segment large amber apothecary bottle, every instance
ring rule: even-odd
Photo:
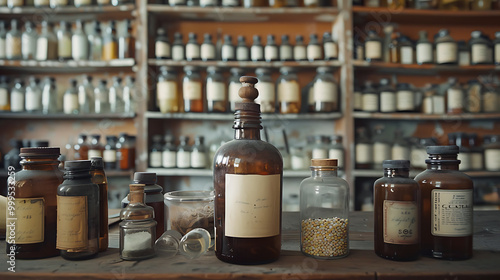
[[[14,197],[14,211],[7,212],[7,218],[15,219],[15,236],[8,234],[6,240],[6,248],[7,254],[12,254],[11,249],[13,249],[16,258],[23,259],[29,259],[50,257],[59,255],[59,251],[56,248],[56,221],[57,217],[56,210],[56,194],[58,186],[63,182],[63,174],[58,168],[59,162],[57,159],[60,155],[60,149],[56,147],[44,148],[21,148],[20,153],[22,170],[16,173],[13,181],[9,180],[8,193]],[[9,228],[6,229],[10,232]]]
[[[241,77],[242,87],[239,92],[244,101],[237,104],[233,128],[235,129],[234,140],[222,145],[215,154],[214,163],[215,213],[216,240],[215,245],[215,253],[218,259],[226,262],[238,264],[249,264],[268,263],[276,260],[280,257],[281,241],[281,224],[283,161],[278,150],[273,145],[260,140],[260,129],[262,129],[260,118],[260,106],[254,102],[259,92],[253,87],[258,80],[253,77]]]

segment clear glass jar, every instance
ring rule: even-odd
[[[460,114],[464,112],[464,93],[461,86],[458,81],[456,77],[450,77],[448,80],[448,87],[446,91],[446,97],[447,103],[446,101],[447,112],[451,114]]]
[[[365,53],[365,60],[369,62],[376,61],[381,61],[383,60],[383,56],[382,47],[383,43],[382,38],[379,37],[375,31],[371,30],[368,32],[368,36],[365,39],[365,47],[364,45]]]
[[[189,137],[187,136],[181,136],[179,137],[180,143],[177,149],[176,162],[177,169],[178,168],[190,168],[191,166],[191,147],[189,144]]]
[[[313,258],[326,259],[335,259],[345,257],[349,254],[349,186],[347,182],[337,176],[337,160],[331,159],[312,159],[311,166],[312,176],[301,181],[300,188],[301,245],[302,253]]]
[[[152,140],[153,141],[149,152],[149,166],[153,168],[157,168],[162,166],[162,152],[163,154],[161,140],[162,142],[162,136],[160,135],[153,135]]]
[[[307,59],[307,52],[306,47],[304,43],[304,40],[302,35],[297,35],[295,40],[295,44],[293,48],[293,54],[294,60],[299,61],[306,61]]]
[[[182,89],[183,98],[184,104],[184,112],[203,112],[204,107],[203,102],[202,83],[201,76],[199,70],[196,66],[185,66],[184,69],[185,74],[183,78]]]
[[[258,79],[258,83],[254,86],[259,90],[259,96],[255,99],[256,103],[260,104],[261,113],[274,113],[276,110],[276,88],[275,84],[272,79],[272,74],[271,69],[267,68],[256,68],[256,74]]]
[[[333,75],[333,69],[329,67],[317,67],[317,74],[313,82],[313,112],[334,112],[339,110],[338,85]]]
[[[291,157],[290,161],[291,169],[294,170],[303,170],[307,169],[307,165],[306,158],[307,160],[306,154],[303,147],[298,146],[296,147],[291,147],[290,150],[290,157]]]
[[[207,69],[207,74],[205,86],[206,87],[207,111],[212,112],[222,113],[227,111],[227,103],[226,85],[222,73],[222,69],[218,67],[214,66],[209,66]]]
[[[323,159],[328,158],[329,146],[327,142],[328,141],[329,141],[328,137],[323,135],[315,135],[314,138],[314,143],[312,146],[312,159]]]
[[[89,59],[91,60],[98,61],[102,59],[103,51],[103,43],[104,45],[102,34],[101,26],[99,21],[95,21],[93,27],[87,37],[88,38],[89,46]]]
[[[77,160],[87,160],[88,158],[88,153],[89,145],[87,141],[87,135],[83,134],[79,134],[78,136],[77,143],[73,146],[74,154],[74,159]]]
[[[450,35],[448,29],[441,29],[435,37],[436,55],[436,64],[457,64],[458,60],[458,46],[456,42]]]
[[[237,39],[236,54],[236,60],[239,61],[249,61],[250,59],[250,53],[249,49],[246,44],[246,41],[245,36],[239,35]]]
[[[281,37],[281,43],[279,47],[279,56],[281,61],[293,61],[293,48],[291,44],[290,45],[289,37],[287,34],[283,34]]]
[[[408,141],[404,138],[402,130],[396,130],[394,134],[394,142],[391,149],[391,159],[397,160],[410,159],[410,145]]]
[[[83,83],[81,83],[78,87],[78,94],[79,112],[82,114],[87,114],[94,113],[94,107],[95,103],[94,96],[94,88],[92,84],[92,77],[87,75],[83,77]]]
[[[172,55],[171,54],[171,46],[165,29],[163,28],[158,28],[157,31],[155,42],[155,57],[158,59],[171,59]]]
[[[236,102],[240,102],[241,98],[239,97],[238,92],[241,87],[241,83],[239,82],[239,78],[244,75],[245,71],[241,68],[234,68],[234,67],[230,69],[230,71],[231,75],[229,79],[228,92],[228,98],[229,108],[231,112],[235,112],[235,108]],[[273,83],[273,87],[274,89],[274,85]]]
[[[468,82],[465,94],[466,95],[465,100],[466,107],[465,110],[470,113],[478,113],[482,112],[482,101],[483,97],[482,95],[483,87],[479,81],[477,80],[470,80]]]
[[[55,78],[51,77],[46,77],[44,80],[44,85],[42,91],[42,110],[43,114],[49,114],[56,113],[58,112],[57,99],[58,99],[56,85]]]
[[[88,159],[90,159],[93,157],[102,157],[103,152],[104,148],[102,144],[100,142],[101,135],[97,134],[94,134],[90,135],[90,144],[88,152]]]
[[[37,39],[36,54],[36,60],[40,61],[53,60],[57,59],[57,49],[58,43],[57,38],[54,32],[53,32],[51,24],[46,21],[42,21],[42,28],[39,35]]]
[[[212,41],[212,35],[207,33],[205,34],[204,35],[204,40],[200,48],[200,56],[202,61],[212,61],[216,59],[216,51],[215,46]]]
[[[84,27],[82,21],[77,19],[76,23],[76,27],[72,35],[71,40],[71,44],[72,46],[71,51],[71,55],[73,59],[73,60],[77,61],[82,60],[88,60],[89,58],[89,45],[88,38],[84,31]]]
[[[22,46],[22,58],[25,60],[32,60],[35,58],[36,52],[36,48],[37,34],[36,29],[33,24],[29,21],[25,22],[25,30],[22,34],[21,38]]]
[[[413,112],[416,110],[415,93],[413,89],[411,88],[409,84],[405,83],[401,83],[397,85],[396,98],[396,111],[399,112]]]
[[[6,59],[15,60],[22,59],[22,35],[18,28],[18,20],[14,19],[12,21],[11,19],[11,24],[9,32],[6,33],[5,46],[5,57]]]
[[[32,76],[32,77],[29,78],[29,83],[27,87],[26,88],[26,94],[25,107],[26,111],[31,112],[41,112],[42,110],[42,90],[39,85],[40,80],[39,79]],[[0,91],[2,90],[0,87]]]
[[[393,32],[389,35],[391,35],[390,43],[388,45],[388,52],[389,58],[386,60],[391,63],[400,63],[401,61],[400,42],[400,38],[401,34],[398,32]]]
[[[172,113],[179,112],[179,100],[178,77],[175,67],[163,66],[160,69],[161,74],[159,75],[157,84],[156,89],[156,97],[157,105],[162,113]]]
[[[126,22],[125,28],[122,28],[122,32],[119,33],[118,42],[118,59],[131,59],[135,58],[135,47],[136,43],[135,38],[132,33],[133,31],[132,23],[130,19],[129,18]]]
[[[328,158],[333,159],[337,159],[337,163],[338,169],[340,169],[344,168],[345,149],[344,148],[342,143],[343,137],[340,135],[334,135],[330,137],[330,144],[328,150]]]
[[[489,39],[485,38],[485,35],[480,31],[473,31],[471,34],[471,38],[469,42],[470,52],[470,61],[472,65],[483,64],[488,64],[492,63],[492,56],[491,43]]]
[[[122,222],[120,222],[120,257],[125,260],[138,260],[150,258],[155,256],[155,251],[154,246],[156,238],[156,227],[157,223],[154,219],[155,216],[153,208],[144,204],[144,184],[130,184],[130,189],[129,198],[130,202],[125,208],[121,210],[120,215]]]
[[[118,59],[118,40],[116,36],[116,25],[115,21],[111,21],[106,29],[105,35],[103,37],[103,45],[102,60],[109,61],[114,59]]]
[[[116,146],[118,139],[118,137],[113,135],[107,135],[106,138],[106,143],[104,147],[103,154],[103,161],[104,167],[108,170],[113,170],[117,169],[117,150]]]
[[[490,77],[486,78],[488,79],[484,79],[484,86],[482,92],[482,106],[483,112],[487,113],[491,113],[498,112],[500,111],[500,104],[499,106],[500,98],[499,87],[494,80]]]
[[[71,38],[72,36],[70,27],[69,23],[65,22],[66,21],[61,21],[59,26],[59,30],[57,32],[57,40],[58,44],[57,49],[57,56],[59,60],[70,60],[72,57],[72,42]]]
[[[20,79],[16,79],[14,82],[14,87],[11,89],[10,94],[10,102],[11,112],[24,112],[25,110],[25,93],[24,82]]]
[[[290,67],[281,67],[280,70],[281,75],[277,81],[277,90],[279,109],[280,114],[296,114],[300,112],[301,104],[301,97],[300,86],[298,81],[298,77],[294,69]]]
[[[177,151],[177,147],[175,144],[175,140],[173,135],[171,134],[166,134],[164,138],[165,142],[165,144],[163,148],[162,161],[162,167],[167,168],[175,168],[176,166]]]
[[[122,90],[124,108],[123,109],[124,113],[134,113],[136,108],[137,89],[135,85],[135,78],[132,76],[126,76],[125,79],[125,84]]]
[[[63,98],[63,112],[66,114],[78,114],[79,112],[79,106],[78,95],[77,82],[75,79],[71,79],[70,84],[68,88],[65,92]]]
[[[94,107],[95,113],[99,114],[103,114],[111,112],[110,111],[109,92],[107,86],[107,81],[103,79],[99,81],[99,86],[94,89],[94,100],[95,102]]]
[[[365,112],[378,112],[379,110],[379,95],[377,90],[372,86],[372,82],[370,81],[365,81],[365,85],[363,90],[362,93],[362,106],[361,110]]]
[[[6,32],[7,34],[6,27],[6,22],[2,20],[3,21],[0,21],[0,59],[5,59],[6,57],[5,51],[6,37]]]

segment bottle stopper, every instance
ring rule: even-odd
[[[259,93],[255,86],[258,81],[258,79],[254,77],[248,76],[243,76],[239,78],[242,85],[238,92],[239,96],[242,98],[242,102],[236,103],[235,110],[245,110],[259,112],[260,114],[260,105],[254,102],[257,97],[258,97]]]

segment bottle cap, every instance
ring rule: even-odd
[[[408,160],[384,160],[382,164],[384,169],[389,168],[398,168],[409,169],[410,167],[410,161]]]
[[[91,168],[91,161],[89,160],[75,160],[73,161],[65,161],[64,165],[64,169],[67,170],[90,170]]]
[[[32,147],[28,148],[21,148],[20,151],[20,156],[22,157],[43,156],[59,156],[60,154],[60,148],[58,147]]]
[[[455,145],[451,145],[447,146],[427,146],[426,150],[427,154],[436,154],[449,155],[458,154],[459,152],[459,147]]]
[[[91,164],[91,166],[93,170],[98,169],[103,169],[104,167],[103,158],[101,157],[92,157],[90,158]]]
[[[149,185],[156,184],[157,180],[157,176],[156,173],[150,172],[135,172],[134,175],[134,183],[138,184],[142,184]]]
[[[316,166],[337,167],[338,165],[338,160],[336,159],[312,159],[311,162],[311,166]]]
[[[31,140],[31,147],[48,147],[49,145],[49,141],[45,140]]]

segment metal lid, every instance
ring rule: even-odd
[[[426,150],[427,154],[441,154],[445,155],[450,154],[458,154],[459,152],[459,147],[455,145],[450,145],[448,146],[427,146]]]
[[[135,172],[134,175],[134,182],[138,184],[145,184],[147,185],[156,184],[157,180],[157,176],[156,173],[150,172]]]
[[[410,167],[410,161],[408,160],[384,160],[382,165],[383,165],[384,170],[386,168],[398,168],[409,169]]]
[[[64,169],[67,170],[90,170],[92,165],[90,160],[76,160],[72,161],[66,161],[64,165]]]
[[[60,148],[58,147],[34,147],[30,148],[21,148],[20,151],[20,155],[21,157],[40,156],[59,156],[60,154]]]
[[[102,169],[104,168],[103,159],[102,157],[91,157],[90,159],[91,163],[91,167],[94,169]]]

